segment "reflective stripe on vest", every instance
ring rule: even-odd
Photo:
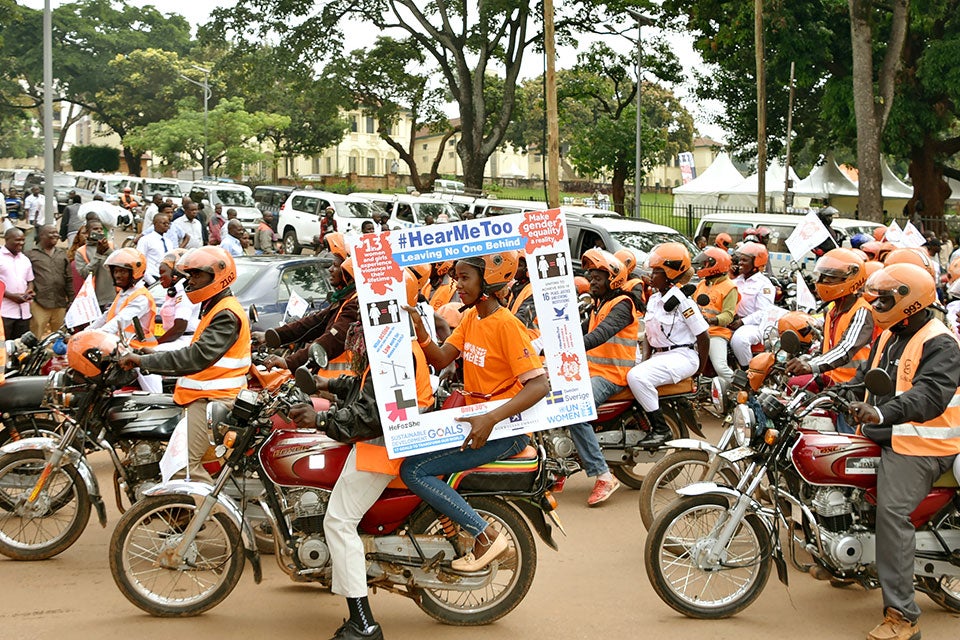
[[[911,422],[893,425],[891,442],[893,450],[903,455],[924,456],[949,456],[960,453],[960,388],[958,388],[946,409],[942,414],[926,422],[918,423]],[[913,376],[922,357],[924,344],[933,338],[945,334],[957,339],[943,323],[935,319],[931,319],[909,340],[899,360],[896,377],[896,396],[911,390]],[[872,366],[877,367],[882,354],[892,334],[888,329],[882,333],[874,355]]]
[[[251,363],[250,327],[247,315],[235,297],[229,296],[217,302],[211,310],[203,316],[192,337],[191,344],[198,341],[214,317],[220,312],[225,310],[234,314],[238,319],[240,326],[236,340],[218,360],[202,371],[178,379],[173,397],[177,404],[186,405],[200,399],[233,399],[241,389],[246,388],[246,375]]]
[[[835,305],[824,315],[823,345],[820,353],[826,353],[833,349],[843,339],[854,316],[860,308],[864,308],[872,312],[869,303],[858,295],[856,302],[834,322],[833,317]],[[836,384],[847,383],[855,377],[858,367],[869,358],[870,348],[874,340],[882,330],[874,323],[874,331],[870,341],[853,355],[848,365],[825,372],[825,376]]]
[[[638,324],[634,318],[627,326],[604,343],[586,352],[590,375],[600,377],[620,386],[626,386],[626,374],[636,363],[636,353],[639,330]],[[619,295],[605,302],[598,310],[591,313],[589,330],[594,331],[616,305],[625,299],[632,307],[633,303],[627,295]]]
[[[736,286],[728,276],[719,281],[708,285],[707,279],[699,282],[692,298],[695,302],[700,294],[706,294],[709,298],[708,304],[700,306],[704,319],[708,321],[722,313],[724,300],[731,290],[736,290]],[[721,337],[729,341],[733,332],[728,328],[710,324],[707,335]],[[739,302],[739,292],[737,292],[737,301]]]
[[[146,288],[140,283],[131,295],[126,298],[118,308],[116,297],[107,312],[106,323],[108,324],[127,306],[135,299],[139,297],[146,297],[152,317],[146,323],[142,323],[142,328],[145,334],[144,341],[136,340],[136,330],[132,322],[123,329],[129,343],[132,348],[149,347],[155,347],[158,343],[153,331],[155,324],[156,313],[157,309],[155,301]]]
[[[333,379],[343,375],[348,375],[353,376],[357,375],[352,366],[353,352],[345,350],[335,358],[329,359],[326,367],[316,372],[318,376],[329,379]],[[333,326],[342,314],[343,310],[347,303],[357,296],[355,291],[343,299],[333,319],[329,322],[327,326]],[[344,333],[344,340],[346,336]]]

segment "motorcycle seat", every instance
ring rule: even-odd
[[[658,395],[660,397],[693,393],[695,389],[694,381],[692,377],[691,377],[672,384],[664,385],[657,387]]]
[[[627,388],[623,390],[616,393],[608,398],[606,402],[632,401],[634,397],[630,389]]]
[[[488,463],[461,473],[451,475],[447,480],[455,488],[462,491],[529,491],[537,475],[539,467],[539,451],[534,447],[529,445],[512,457]]]
[[[0,386],[0,411],[6,412],[23,409],[39,409],[43,398],[47,380],[46,376],[26,376],[10,378]]]
[[[956,488],[960,487],[960,483],[958,483],[958,478],[955,476],[954,469],[950,469],[936,480],[933,485],[934,487],[949,488]]]

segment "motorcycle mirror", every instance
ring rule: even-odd
[[[259,312],[255,304],[251,304],[248,310],[248,316],[251,323],[258,323],[260,318],[259,316]]]
[[[37,345],[39,341],[33,332],[27,331],[20,338],[21,343],[26,347],[31,349]]]
[[[865,386],[870,393],[875,396],[886,396],[893,392],[894,388],[893,382],[890,376],[884,369],[878,368],[874,368],[867,371],[864,378]]]
[[[268,348],[274,349],[280,347],[282,343],[280,338],[278,334],[275,329],[272,328],[265,331],[264,341]]]
[[[321,369],[325,369],[328,364],[328,356],[323,346],[317,343],[313,343],[309,349],[309,354],[310,360],[314,363]]]
[[[305,366],[299,366],[295,372],[295,380],[297,388],[309,395],[312,395],[316,393],[318,389],[312,372]]]
[[[737,390],[743,390],[748,387],[749,381],[747,372],[743,370],[736,370],[731,380],[731,387]]]
[[[142,324],[139,317],[135,316],[134,315],[133,322],[136,338],[141,342],[145,340],[145,333],[143,329]]]
[[[695,301],[698,305],[702,307],[708,305],[710,301],[709,297],[706,293],[702,293],[697,296]]]
[[[797,333],[791,330],[789,330],[780,335],[780,346],[782,350],[792,356],[800,353],[802,347],[800,339]]]

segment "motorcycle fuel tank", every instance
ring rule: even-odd
[[[308,486],[332,490],[340,474],[351,447],[333,440],[322,434],[313,431],[277,430],[272,433],[268,440],[261,448],[259,454],[261,463],[269,478],[275,483],[282,486]]]
[[[152,394],[132,394],[116,396],[107,410],[107,422],[110,432],[119,438],[142,440],[156,440],[165,441],[169,439],[176,426],[184,414],[184,409],[173,403],[171,396]]]
[[[815,485],[839,485],[867,489],[876,486],[878,468],[881,454],[880,446],[863,436],[813,432],[803,432],[791,451],[792,462],[804,480]]]

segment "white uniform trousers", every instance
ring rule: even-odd
[[[696,350],[689,348],[682,348],[669,351],[654,353],[649,359],[634,367],[627,373],[627,382],[634,396],[646,412],[651,412],[659,409],[659,397],[657,391],[657,386],[678,382],[695,374],[699,366],[699,357]]]
[[[738,362],[742,367],[746,367],[749,363],[752,356],[751,347],[762,342],[761,326],[757,325],[743,325],[735,331],[731,339],[730,343],[735,356]]]
[[[324,531],[332,562],[332,592],[348,598],[366,597],[368,593],[365,555],[363,542],[358,531],[358,524],[370,507],[375,503],[389,483],[396,476],[356,470],[356,449],[352,448],[332,492],[324,519]]]
[[[733,372],[728,363],[728,342],[725,338],[718,336],[711,336],[709,339],[709,355],[710,361],[716,374],[724,383],[728,383],[732,380]]]

